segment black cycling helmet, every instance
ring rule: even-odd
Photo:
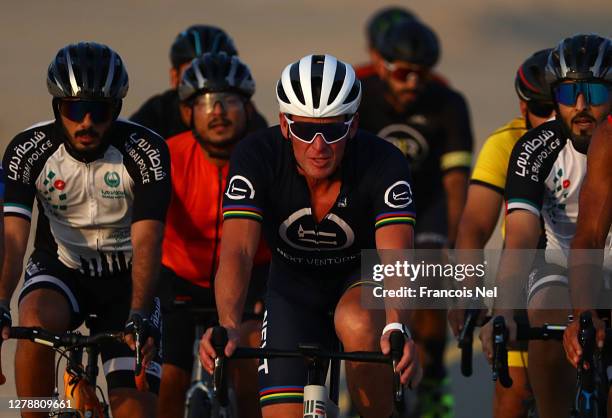
[[[521,100],[528,102],[534,101],[552,103],[553,101],[550,87],[546,81],[545,71],[549,55],[552,49],[551,48],[538,51],[525,60],[518,69],[515,78],[515,89],[517,94]]]
[[[417,20],[404,19],[394,24],[380,36],[379,44],[377,49],[385,60],[389,62],[396,61],[405,61],[413,64],[420,65],[430,68],[436,64],[439,58],[440,52],[440,48],[438,40],[433,30],[423,23]]]
[[[416,19],[416,16],[411,12],[404,8],[395,6],[385,7],[374,14],[368,21],[366,28],[368,41],[370,47],[377,49],[377,41],[382,34],[393,24],[404,19]]]
[[[186,101],[192,99],[195,95],[210,92],[236,92],[249,99],[254,94],[255,88],[255,84],[248,66],[240,61],[239,57],[227,55],[224,51],[219,53],[207,53],[198,58],[194,59],[191,64],[184,72],[178,89],[179,97],[181,101]]]
[[[224,52],[230,55],[238,55],[232,39],[223,29],[209,25],[193,25],[178,34],[173,43],[170,50],[170,60],[174,68],[178,68],[182,65],[206,53],[210,52],[214,53],[219,52]]]
[[[578,34],[562,40],[554,50],[550,53],[546,69],[546,79],[549,84],[553,85],[565,80],[590,80],[594,79],[612,83],[612,43],[610,39],[594,34]]]
[[[92,42],[81,42],[76,44],[70,44],[59,50],[55,57],[49,66],[47,76],[47,85],[49,93],[56,99],[67,98],[99,99],[122,100],[126,95],[129,87],[128,76],[124,63],[120,56],[108,46]]]

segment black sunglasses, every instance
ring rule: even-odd
[[[115,102],[105,101],[73,100],[63,100],[59,102],[59,111],[61,115],[74,122],[81,122],[85,118],[87,114],[90,114],[93,123],[101,123],[109,121],[113,117],[116,107]]]

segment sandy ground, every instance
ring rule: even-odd
[[[256,105],[270,121],[276,121],[277,113],[273,86],[283,67],[307,53],[330,53],[348,62],[357,63],[365,61],[364,23],[372,12],[383,5],[395,3],[410,8],[437,30],[442,44],[442,57],[438,70],[448,78],[453,86],[465,94],[470,105],[477,150],[487,134],[519,113],[513,86],[514,72],[522,60],[536,50],[555,45],[561,38],[579,32],[597,32],[609,36],[612,3],[607,0],[583,0],[579,2],[560,0],[498,0],[494,2],[484,0],[374,1],[359,0],[303,1],[254,0],[249,2],[234,0],[215,1],[109,0],[103,2],[70,0],[40,1],[25,0],[21,2],[3,2],[0,6],[0,54],[2,61],[0,72],[0,142],[2,150],[15,134],[36,122],[51,119],[50,97],[45,86],[46,68],[58,49],[67,43],[82,40],[93,40],[109,44],[121,54],[128,66],[131,88],[124,105],[124,115],[129,115],[148,97],[165,89],[168,84],[168,50],[172,40],[179,31],[194,23],[210,23],[223,27],[233,36],[244,61],[250,65],[257,81]],[[470,381],[454,377],[454,390],[457,395],[457,417],[489,417],[492,390],[486,369],[481,362]],[[14,396],[12,365],[14,343],[8,342],[1,352],[9,382],[0,388],[0,397]],[[450,353],[449,360],[454,376],[458,375],[454,354]],[[0,417],[17,415],[8,413],[0,406]],[[491,241],[493,247],[500,247],[498,237]]]

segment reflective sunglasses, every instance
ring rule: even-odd
[[[354,117],[345,122],[323,123],[315,123],[294,121],[288,118],[286,114],[284,116],[288,124],[289,131],[293,137],[301,141],[309,144],[313,142],[316,136],[320,134],[323,138],[326,144],[333,144],[347,137]]]
[[[215,92],[211,93],[206,93],[196,98],[194,102],[194,106],[196,110],[201,111],[207,114],[213,112],[217,103],[219,103],[225,112],[237,110],[242,108],[244,101],[242,97],[234,93],[222,92]]]
[[[83,121],[86,115],[89,113],[93,123],[103,123],[111,120],[114,115],[115,109],[115,105],[113,102],[105,101],[70,100],[62,100],[59,104],[59,112],[68,119],[74,122],[79,122]]]
[[[550,117],[554,109],[554,105],[551,103],[546,103],[534,101],[527,102],[527,106],[529,113],[541,118],[545,118]]]
[[[419,81],[427,77],[429,73],[429,69],[424,67],[420,68],[400,66],[385,61],[384,64],[386,69],[390,71],[391,77],[397,81],[402,82],[406,82],[412,79],[417,78]]]
[[[572,83],[563,83],[555,87],[554,91],[556,101],[561,104],[568,106],[572,106],[575,105],[579,94],[583,94],[585,100],[588,104],[597,106],[605,103],[609,100],[610,92],[610,86],[606,84],[597,82],[576,82]]]

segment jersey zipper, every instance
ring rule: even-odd
[[[209,278],[210,282],[212,288],[213,281],[216,268],[216,256],[218,247],[220,223],[220,209],[222,198],[223,167],[218,167],[218,195],[216,205],[216,213],[215,236],[214,245],[212,255],[211,269]]]
[[[86,170],[87,186],[86,188],[87,190],[89,202],[90,224],[95,226],[95,220],[97,215],[95,195],[95,188],[93,171],[90,163],[85,163]],[[99,250],[99,229],[97,229],[96,240],[96,249]]]

